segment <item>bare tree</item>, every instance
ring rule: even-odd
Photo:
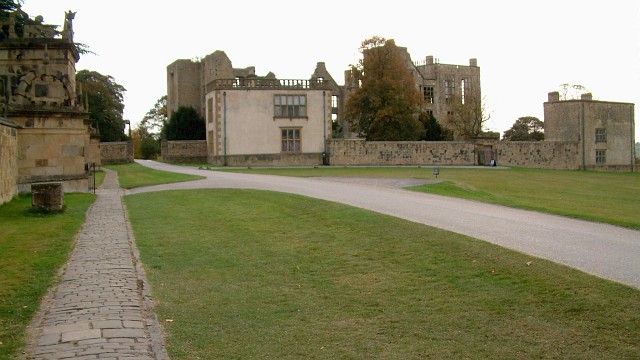
[[[467,91],[463,100],[460,95],[454,96],[449,107],[447,118],[444,123],[444,127],[453,132],[454,139],[467,140],[478,136],[482,133],[484,124],[490,119],[490,113],[487,111],[485,102],[479,96],[480,91]]]
[[[559,93],[560,95],[560,100],[564,101],[565,100],[575,100],[580,99],[582,94],[589,92],[585,87],[579,84],[573,84],[565,83],[560,85],[560,89]]]

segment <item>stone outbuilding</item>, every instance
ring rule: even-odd
[[[594,100],[591,94],[583,94],[579,100],[560,100],[559,92],[549,92],[548,101],[544,103],[544,121],[545,141],[552,142],[578,142],[578,162],[581,169],[588,170],[633,171],[635,162],[634,150],[634,104],[617,102]]]

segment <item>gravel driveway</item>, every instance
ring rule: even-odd
[[[293,193],[346,204],[463,234],[538,257],[547,259],[640,289],[640,231],[600,223],[596,223],[467,200],[403,190],[397,186],[415,185],[411,179],[364,180],[360,178],[347,179],[323,178],[299,178],[278,176],[219,172],[182,167],[151,161],[136,161],[147,167],[161,170],[207,176],[204,180],[154,186],[129,190],[128,194],[176,189],[221,188],[248,188]]]

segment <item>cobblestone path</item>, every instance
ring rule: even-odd
[[[122,201],[123,191],[119,188],[117,173],[106,170],[105,184],[98,191],[98,198],[89,211],[86,222],[81,230],[76,247],[67,265],[59,285],[45,303],[32,328],[33,339],[27,355],[29,359],[168,359],[162,343],[162,336],[155,316],[151,311],[152,305],[144,272],[139,262],[125,207]]]

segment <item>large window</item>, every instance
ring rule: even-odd
[[[447,103],[451,103],[453,99],[455,92],[455,84],[454,80],[444,80],[445,94],[445,102]]]
[[[274,117],[284,117],[288,118],[299,117],[306,117],[306,95],[274,95]]]
[[[596,150],[596,164],[605,164],[606,162],[606,150]]]
[[[281,128],[281,134],[282,152],[301,152],[301,128]]]
[[[423,93],[424,99],[426,102],[431,104],[434,103],[434,87],[432,86],[424,86],[423,89]]]
[[[461,93],[460,98],[461,96],[461,103],[465,105],[465,97],[470,95],[470,79],[468,78],[463,78],[461,81],[460,91]]]
[[[598,142],[606,142],[606,129],[604,128],[596,128],[595,131],[595,141]]]

